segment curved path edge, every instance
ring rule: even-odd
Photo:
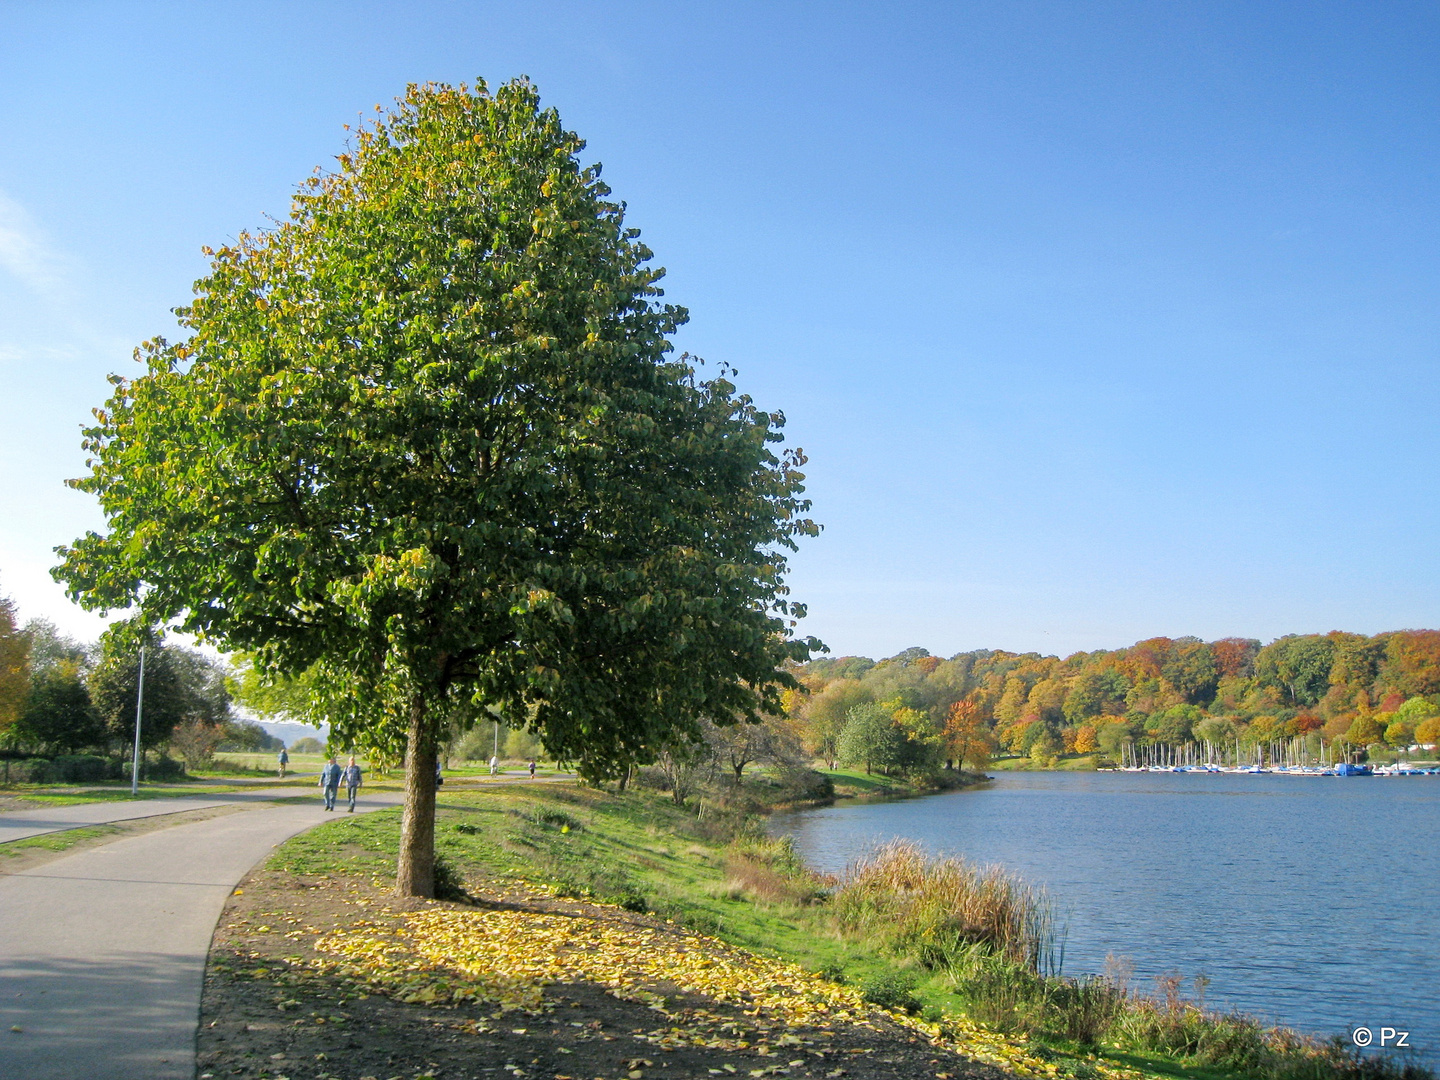
[[[321,810],[316,803],[269,805],[125,838],[0,878],[0,1080],[68,1080],[88,1076],[119,1080],[193,1080],[200,999],[207,955],[224,902],[241,879],[279,843],[333,818]],[[399,804],[402,795],[389,792],[361,799],[357,809],[369,811]]]

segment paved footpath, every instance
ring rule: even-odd
[[[124,838],[0,878],[0,1080],[194,1080],[198,1014],[207,952],[224,902],[242,877],[279,842],[340,815],[324,813],[317,798],[309,805],[256,802],[259,792],[198,800],[205,806],[251,803],[246,810]],[[23,813],[45,815],[60,829],[136,817],[143,804],[97,804]],[[373,810],[400,802],[400,793],[384,792],[360,799],[359,810]],[[70,811],[117,811],[116,816],[68,823],[55,818]],[[189,799],[164,799],[154,813],[174,813],[200,808]],[[269,796],[303,794],[305,789],[273,789]]]
[[[134,800],[103,801],[19,811],[0,812],[0,843],[10,842],[41,834],[209,808],[259,802],[266,803],[279,798],[314,795],[319,800],[318,788],[313,782],[309,787],[272,785],[227,793]]]

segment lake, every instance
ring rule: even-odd
[[[1071,975],[1104,971],[1107,953],[1130,961],[1138,987],[1166,971],[1210,978],[1205,1002],[1317,1034],[1344,1033],[1358,1026],[1406,1030],[1428,1065],[1440,1062],[1440,777],[1346,778],[1188,774],[1000,772],[990,785],[918,799],[842,805],[775,816],[771,831],[790,835],[812,866],[834,874],[877,844],[896,837],[911,839],[931,853],[1002,865],[1050,891],[1066,928],[1064,972]]]

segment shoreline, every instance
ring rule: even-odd
[[[880,831],[865,835],[864,850],[858,851],[851,847],[846,855],[840,843],[847,834],[847,829],[859,828],[864,832],[871,820],[863,815],[848,819],[848,828],[833,824],[822,828],[811,840],[822,845],[810,854],[801,853],[808,863],[813,854],[818,862],[815,873],[828,874],[842,874],[841,867],[853,867],[858,860],[863,860],[877,849],[900,843],[915,844],[927,851],[926,857],[933,863],[943,863],[946,859],[945,855],[928,853],[938,851],[972,851],[969,847],[947,847],[942,841],[936,849],[933,821],[928,825],[922,825],[914,831],[905,832],[895,831],[891,840],[885,840],[897,820],[892,814],[875,820],[886,823]],[[1250,986],[1238,984],[1231,986],[1231,991],[1237,991],[1244,1004],[1221,1005],[1212,1015],[1217,1018],[1224,1014],[1242,1015],[1259,1027],[1278,1032],[1296,1032],[1296,1037],[1321,1043],[1337,1043],[1344,1041],[1345,1051],[1355,1051],[1359,1048],[1351,1040],[1350,1030],[1307,1013],[1303,1008],[1299,1011],[1300,1020],[1283,1020],[1286,1013],[1293,1015],[1293,1007],[1288,1011],[1282,1006],[1261,1004],[1257,1008],[1256,997],[1264,998],[1266,986]],[[1432,1072],[1440,1061],[1440,1045],[1435,1044],[1423,1021],[1423,1017],[1411,1017],[1406,1027],[1417,1027],[1417,1034],[1411,1035],[1411,1044],[1406,1051],[1394,1051],[1398,1055],[1414,1061]],[[1163,986],[1170,976],[1174,976],[1176,990],[1179,985],[1175,960],[1164,956],[1149,956],[1141,949],[1134,954],[1144,961],[1145,975],[1134,978],[1155,979],[1157,988],[1151,994],[1174,995],[1175,990]],[[1108,949],[1103,936],[1097,946],[1093,939],[1088,942],[1080,942],[1081,953],[1079,962],[1084,966],[1079,971],[1110,972],[1110,958],[1113,954],[1113,942]],[[1014,871],[1014,863],[1003,856],[987,852],[974,857],[980,866],[997,868],[1007,874],[1024,874],[1024,880],[1044,880],[1044,874],[1032,867],[1027,871]],[[1200,986],[1210,984],[1211,969],[1203,964],[1199,966],[1185,965],[1182,971],[1199,972],[1195,981],[1198,990],[1194,992],[1194,1004],[1201,1005],[1205,998],[1205,991]],[[1263,789],[1249,789],[1247,783],[1239,783],[1217,793],[1230,795],[1248,790],[1267,795],[1287,789],[1291,785],[1268,785]],[[1158,798],[1163,798],[1173,792],[1204,792],[1206,788],[1191,788],[1187,785],[1170,785],[1166,784],[1150,792]],[[788,822],[771,833],[776,837],[800,840],[804,827]],[[1071,792],[1071,787],[1054,779],[1040,780],[1044,792]],[[1028,769],[1023,772],[1061,773],[1059,775],[1072,775],[1077,770],[1049,769]],[[1027,791],[1035,783],[1018,780],[1011,780],[1012,790]],[[1123,979],[1133,976],[1133,969],[1125,957],[1119,963],[1127,972]],[[1063,906],[1066,896],[1052,893],[1051,897],[1058,907]],[[1318,791],[1309,785],[1298,785],[1295,792]],[[1049,837],[1040,847],[1054,856]],[[1418,1041],[1422,1044],[1418,1056],[1408,1053]],[[1096,792],[1108,785],[1087,786],[1083,791]],[[1102,952],[1106,957],[1106,965],[1102,966],[1096,958]],[[992,782],[1005,783],[1004,776],[991,776]],[[1081,974],[1078,981],[1083,982],[1095,976]],[[1329,1013],[1333,1019],[1337,1009],[1330,1008]],[[959,861],[968,861],[968,857],[955,857]],[[1364,1016],[1364,1007],[1355,1014]],[[1239,775],[1250,777],[1250,773],[1233,773]],[[1268,776],[1273,773],[1267,772],[1259,775]],[[1122,770],[1128,774],[1134,770]],[[1232,773],[1220,773],[1226,777]],[[1075,958],[1067,958],[1073,964]],[[1148,775],[1149,770],[1140,770]],[[1377,1046],[1368,1050],[1378,1050]],[[1021,770],[1008,770],[1013,773]],[[1157,770],[1164,773],[1170,770]]]
[[[421,903],[418,908],[454,910],[461,922],[489,911],[518,910],[513,890],[541,890],[550,902],[589,905],[587,919],[604,907],[604,918],[656,920],[677,932],[703,935],[759,958],[771,957],[821,974],[822,984],[866,999],[883,998],[895,975],[921,971],[866,940],[838,937],[831,931],[826,887],[799,863],[789,846],[745,831],[742,817],[704,819],[675,806],[661,793],[643,790],[620,794],[571,785],[445,792],[436,848],[474,892],[463,904]],[[310,937],[297,931],[318,925],[306,906],[324,891],[317,884],[327,880],[366,892],[368,906],[346,906],[347,916],[374,912],[376,904],[398,911],[403,905],[385,894],[387,874],[392,873],[396,813],[382,812],[365,820],[330,822],[286,845],[258,874],[283,887],[266,910],[292,908],[283,925],[295,927],[260,964],[272,973],[261,980],[285,1001],[310,977],[303,968],[276,965]],[[939,1009],[943,980],[926,991],[924,1017],[907,1017],[908,1006],[894,1004],[874,1052],[908,1039],[919,1039],[933,1056],[940,1043],[970,1050],[971,1066],[956,1065],[952,1076],[973,1075],[985,1059],[1014,1076],[1122,1080],[1161,1076],[1238,1077],[1254,1074],[1212,1066],[1199,1070],[1167,1056],[1049,1043],[974,1025],[948,991],[949,1009]],[[405,1038],[436,1030],[436,1000],[398,1001],[392,993],[385,1009],[426,1016]],[[235,965],[216,954],[223,993],[249,993]],[[448,964],[455,949],[446,946],[424,963],[457,988]],[[934,1071],[856,1070],[845,1062],[849,1077],[906,1078]],[[735,1048],[760,1058],[752,1063],[765,1071],[776,1063],[758,1049],[774,1050],[774,1039]],[[533,895],[520,906],[534,912],[516,918],[544,921]],[[688,946],[666,944],[655,957],[683,954]],[[280,1039],[287,1028],[270,1024],[264,1039]],[[591,995],[582,1006],[593,1011],[605,1003]],[[937,793],[914,790],[898,793],[901,799]],[[503,1036],[489,1019],[471,1018]],[[549,947],[535,939],[522,952]],[[223,1000],[207,1016],[224,1016]],[[236,1037],[256,1044],[260,1032]],[[714,1059],[696,1077],[710,1077]],[[682,1010],[707,1007],[691,1000]],[[217,950],[226,937],[217,931]],[[267,1053],[289,1052],[279,1045]],[[1343,1070],[1315,1074],[1342,1076]]]

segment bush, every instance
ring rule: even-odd
[[[919,1012],[921,1004],[915,995],[916,979],[914,975],[901,971],[885,971],[871,977],[862,982],[860,988],[862,997],[865,1001],[880,1007],[912,1014]]]
[[[119,763],[96,755],[65,755],[56,757],[50,764],[49,773],[54,781],[66,783],[80,783],[100,781],[120,778]]]
[[[525,818],[541,828],[555,829],[565,834],[583,831],[584,827],[583,823],[571,815],[562,811],[547,809],[543,807],[538,807]]]
[[[436,899],[463,902],[471,899],[465,885],[464,877],[437,851],[434,862],[434,895]]]
[[[212,762],[216,748],[225,740],[226,732],[221,724],[211,724],[197,719],[177,726],[172,733],[169,743],[172,749],[179,751],[189,769],[197,770],[206,766]]]
[[[832,778],[807,767],[782,767],[777,770],[777,778],[782,789],[781,800],[785,802],[827,802],[833,800],[835,791]]]
[[[1040,975],[1026,968],[978,948],[951,972],[958,994],[966,999],[970,1016],[1003,1031],[1059,1038],[1090,1047],[1100,1043],[1126,1004],[1125,992],[1106,978],[1090,977],[1080,980]]]
[[[33,758],[28,760],[17,762],[9,771],[15,782],[40,784],[55,782],[55,775],[49,760],[42,758]]]
[[[153,762],[148,761],[142,762],[141,773],[142,779],[157,781],[165,781],[181,779],[186,776],[184,765],[180,762],[166,755],[162,755]]]

